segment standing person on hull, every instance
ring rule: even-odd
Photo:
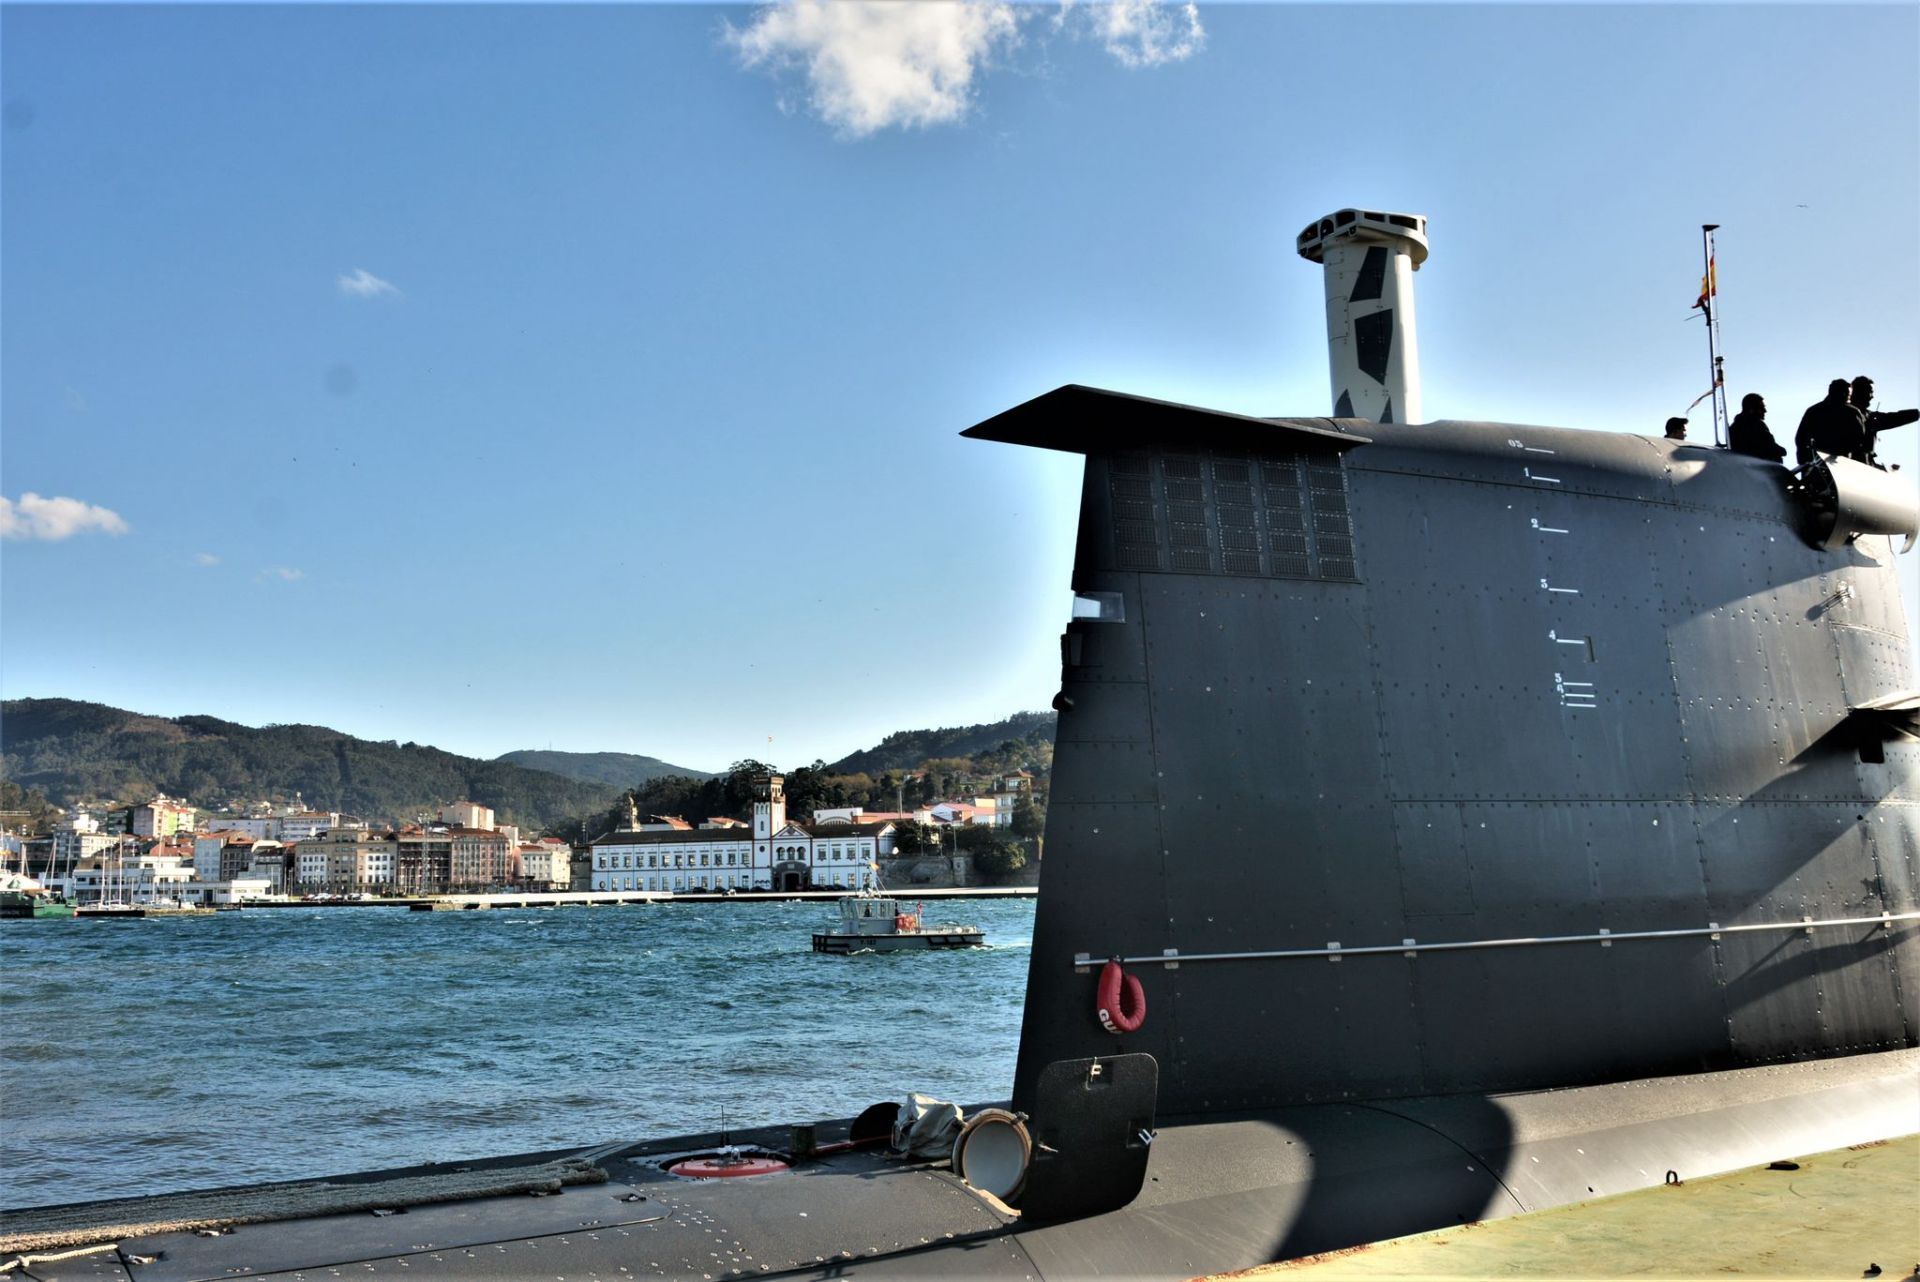
[[[1802,465],[1811,462],[1816,454],[1835,455],[1864,460],[1866,445],[1866,431],[1861,415],[1849,402],[1849,384],[1844,378],[1830,381],[1826,398],[1805,410],[1795,437],[1796,459]]]
[[[1877,433],[1920,421],[1920,409],[1909,409],[1897,411],[1875,411],[1870,408],[1873,397],[1874,385],[1869,377],[1862,375],[1852,380],[1850,391],[1850,406],[1862,417],[1865,439],[1865,453],[1862,461],[1878,466],[1875,457]]]

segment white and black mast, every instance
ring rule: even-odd
[[[1728,444],[1728,420],[1724,379],[1723,358],[1720,353],[1715,254],[1713,235],[1719,225],[1705,223],[1702,227],[1704,264],[1701,290],[1696,306],[1705,312],[1710,358],[1710,387],[1708,395],[1712,400],[1714,443],[1720,447]]]

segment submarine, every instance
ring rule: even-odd
[[[864,1118],[818,1124],[805,1147],[769,1130],[726,1137],[765,1156],[752,1178],[681,1180],[671,1166],[723,1140],[692,1136],[340,1178],[257,1214],[273,1187],[63,1209],[75,1225],[26,1264],[33,1278],[432,1277],[1181,1278],[1220,1273],[1920,1132],[1920,703],[1894,565],[1920,532],[1920,501],[1902,478],[1842,457],[1791,470],[1720,448],[1581,428],[1422,420],[1412,282],[1429,249],[1422,216],[1345,208],[1304,228],[1294,246],[1325,280],[1334,414],[1266,419],[1070,384],[968,428],[969,438],[1085,457],[1045,849],[1017,1065],[1008,1100],[943,1163],[888,1160]]]

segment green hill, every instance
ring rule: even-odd
[[[657,778],[671,775],[704,780],[713,777],[712,773],[675,765],[649,756],[615,752],[584,753],[553,750],[516,750],[502,755],[495,760],[551,773],[581,782],[607,785],[621,789],[629,789]]]
[[[912,771],[929,759],[974,757],[992,752],[1010,740],[1023,745],[1051,744],[1057,718],[1053,712],[1020,712],[1000,722],[960,727],[903,731],[888,736],[875,747],[854,753],[826,767],[830,774],[866,774],[877,777],[889,770]]]
[[[158,718],[91,703],[60,699],[19,699],[0,704],[0,744],[5,778],[65,806],[88,801],[137,801],[160,791],[204,808],[257,800],[291,800],[296,793],[312,808],[374,819],[401,819],[455,800],[468,800],[494,808],[498,821],[541,830],[605,808],[621,789],[604,784],[587,783],[501,761],[479,760],[412,743],[366,741],[320,726],[283,725],[253,728],[205,716]]]

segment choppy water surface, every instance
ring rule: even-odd
[[[721,1122],[784,1123],[847,1115],[914,1089],[966,1103],[1004,1098],[1010,1092],[1034,910],[1030,900],[929,904],[927,918],[981,925],[992,949],[847,958],[812,954],[809,939],[835,912],[822,903],[687,904],[425,914],[390,908],[260,909],[183,919],[14,921],[0,924],[0,1205],[13,1207],[325,1174],[714,1129]]]

